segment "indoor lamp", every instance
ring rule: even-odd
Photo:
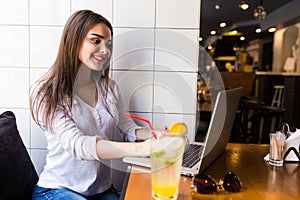
[[[242,0],[240,4],[239,3],[239,7],[243,10],[247,10],[249,8],[249,4],[248,4],[243,0]]]
[[[267,13],[265,9],[262,4],[262,0],[261,0],[259,5],[254,10],[253,16],[258,20],[263,20],[266,16]]]

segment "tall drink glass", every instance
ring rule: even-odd
[[[283,166],[283,155],[285,140],[286,138],[284,134],[280,132],[275,132],[277,133],[270,133],[270,146],[269,162],[271,165],[278,166]]]
[[[151,170],[152,192],[152,196],[156,199],[177,199],[178,195],[178,191],[180,179],[180,173],[182,165],[182,160],[185,144],[186,144],[185,135],[175,135],[163,134],[162,136],[156,139],[153,138],[151,142]]]

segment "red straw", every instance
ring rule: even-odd
[[[142,121],[148,124],[152,133],[152,136],[155,138],[153,139],[157,139],[157,135],[156,135],[152,126],[149,120],[144,118],[129,114],[130,113],[124,113],[124,116],[127,117],[138,120]]]

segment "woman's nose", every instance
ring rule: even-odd
[[[105,54],[109,53],[108,52],[108,49],[106,45],[105,44],[101,44],[100,43],[99,48],[100,53]]]

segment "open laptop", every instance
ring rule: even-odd
[[[204,143],[194,141],[186,146],[183,159],[183,163],[181,173],[184,175],[191,176],[204,170],[224,151],[231,133],[232,128],[242,91],[242,87],[223,91],[221,91],[218,93],[212,113],[210,122],[207,133],[205,138]],[[124,162],[136,165],[151,168],[151,162],[149,157],[126,157],[122,159]],[[187,157],[190,157],[191,162],[187,166],[186,161],[190,159]]]

